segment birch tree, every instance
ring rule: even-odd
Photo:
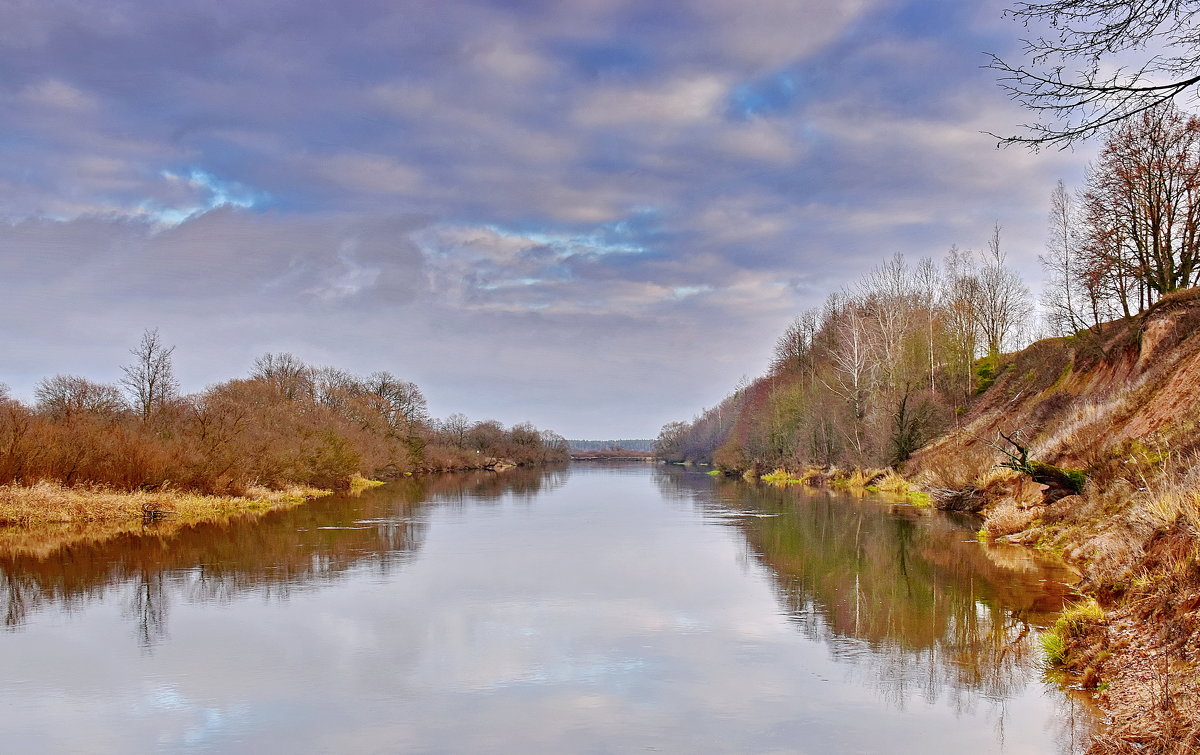
[[[1016,273],[1007,266],[1006,259],[1000,243],[1000,227],[997,223],[993,228],[985,260],[978,273],[977,302],[974,308],[979,330],[986,348],[986,355],[994,368],[1005,348],[1011,346],[1020,333],[1032,310],[1029,290]]]

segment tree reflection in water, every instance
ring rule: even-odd
[[[50,604],[67,609],[115,591],[123,596],[124,615],[134,621],[139,642],[147,648],[166,635],[170,588],[190,602],[227,603],[250,591],[273,600],[287,600],[294,589],[339,579],[348,570],[369,565],[384,576],[408,562],[421,547],[428,525],[423,512],[434,506],[461,506],[467,501],[499,501],[507,496],[523,501],[564,484],[569,473],[563,468],[550,471],[519,469],[406,478],[355,496],[333,496],[260,516],[240,515],[218,523],[180,525],[169,520],[145,525],[111,524],[51,526],[7,532],[0,540],[0,596],[8,629],[20,629],[36,611]]]
[[[1044,751],[1055,736],[1061,753],[1077,753],[1086,717],[1064,710],[1076,702],[1041,684],[1035,635],[1068,594],[1066,572],[1028,552],[973,543],[974,523],[902,506],[719,480],[681,469],[578,467],[565,488],[569,471],[482,473],[403,481],[354,497],[329,498],[264,516],[209,524],[0,533],[0,578],[12,652],[6,730],[29,752],[61,729],[57,750],[80,750],[68,733],[108,736],[129,752],[172,741],[187,747],[198,730],[211,749],[346,749],[477,751],[489,743],[511,743],[510,751],[645,748],[728,752],[789,750],[800,741],[812,751],[921,751],[927,731],[939,731],[932,751],[995,751],[1011,738],[1014,750]]]
[[[737,529],[745,539],[747,560],[764,566],[786,617],[809,639],[819,641],[863,683],[899,710],[917,699],[930,703],[943,699],[959,713],[973,712],[981,700],[1006,701],[1043,676],[1037,630],[1050,624],[1073,594],[1074,573],[1060,563],[1023,547],[975,542],[976,520],[889,501],[883,497],[860,498],[849,494],[794,486],[785,488],[709,476],[668,466],[655,478],[663,495],[697,509],[710,521]],[[1066,714],[1058,737],[1078,741],[1089,717]],[[1003,705],[995,725],[1003,737]]]

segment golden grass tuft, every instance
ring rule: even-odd
[[[989,511],[982,531],[988,540],[1014,535],[1025,531],[1038,519],[1040,512],[1036,509],[1024,507],[1017,501],[1011,498],[1005,498],[994,505]]]
[[[24,526],[54,523],[103,522],[139,520],[161,517],[191,521],[244,512],[264,511],[274,507],[299,503],[310,498],[330,494],[327,490],[297,486],[281,490],[273,490],[262,487],[249,487],[244,496],[208,496],[172,490],[126,492],[100,486],[84,486],[68,487],[55,482],[41,481],[29,486],[9,484],[0,487],[0,525],[19,525]]]
[[[889,468],[884,472],[882,476],[873,483],[874,487],[879,491],[893,493],[902,495],[906,495],[915,490],[913,484],[895,471]]]
[[[778,468],[767,474],[762,475],[759,479],[770,484],[782,486],[802,484],[803,480],[782,468]]]
[[[368,489],[384,485],[383,481],[368,479],[356,471],[351,477],[349,483],[349,493],[356,494]]]

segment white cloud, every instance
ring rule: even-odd
[[[741,158],[776,165],[790,164],[803,155],[803,145],[785,125],[779,122],[765,119],[753,119],[748,121],[731,125],[721,130],[715,140],[716,145],[734,158]]]
[[[357,192],[383,194],[412,194],[422,186],[422,174],[420,170],[389,155],[354,152],[345,152],[329,156],[312,158],[312,162],[318,174],[330,179],[342,188]]]
[[[630,88],[612,85],[599,88],[589,93],[581,104],[574,110],[573,119],[577,124],[586,127],[627,126],[683,126],[708,123],[719,116],[723,99],[728,93],[729,81],[725,77],[713,75],[700,75],[678,78],[655,86]]]
[[[761,0],[745,3],[731,3],[720,0],[695,0],[694,5],[716,37],[718,48],[734,56],[743,63],[763,68],[781,65],[812,54],[834,41],[851,24],[878,3],[869,0],[840,0],[834,3],[811,0],[800,2],[793,0]]]
[[[99,103],[97,98],[68,83],[56,78],[50,78],[28,87],[24,90],[24,100],[34,107],[45,107],[61,112],[73,113],[77,116],[85,116],[95,111]]]

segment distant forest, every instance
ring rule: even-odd
[[[620,440],[568,440],[567,443],[572,451],[596,451],[623,450],[645,452],[653,452],[655,439],[622,439]]]

